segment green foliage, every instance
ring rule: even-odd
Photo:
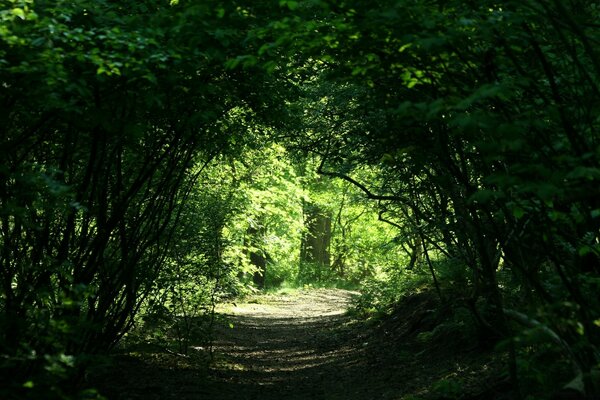
[[[196,317],[209,317],[218,298],[241,292],[252,276],[265,275],[266,284],[346,282],[365,283],[363,308],[383,311],[401,295],[432,283],[440,297],[459,292],[485,332],[501,337],[528,327],[526,318],[511,324],[501,310],[512,308],[554,330],[565,348],[576,349],[578,366],[585,374],[598,364],[600,301],[599,135],[600,63],[596,48],[600,8],[592,2],[534,1],[481,2],[384,0],[374,3],[317,1],[241,2],[202,1],[140,2],[6,0],[0,8],[0,348],[4,371],[16,371],[17,392],[49,389],[50,397],[63,398],[86,364],[86,355],[107,352],[131,328],[142,305],[149,314],[167,314],[183,351]],[[311,206],[330,225],[323,258],[314,264],[303,261]],[[536,359],[557,349],[556,342],[537,352],[518,351],[522,372],[541,388],[556,372],[537,374]],[[587,381],[587,395],[598,395]]]
[[[396,261],[396,246],[388,241],[391,230],[374,218],[370,208],[351,185],[328,179],[319,179],[311,163],[298,164],[281,145],[249,150],[242,155],[242,162],[235,161],[232,171],[237,186],[234,215],[224,227],[225,244],[223,257],[246,276],[250,276],[256,272],[256,267],[250,264],[248,253],[257,251],[265,255],[268,261],[265,278],[267,287],[275,287],[285,283],[300,286],[307,284],[327,285],[332,284],[359,284],[367,278],[379,274],[383,269]],[[303,213],[303,205],[309,202],[333,217],[332,223],[331,264],[327,266],[300,260],[300,243],[306,229]],[[249,229],[259,230],[259,237],[249,237]]]
[[[600,258],[596,252],[599,228],[597,215],[598,118],[598,57],[593,45],[599,36],[595,23],[600,9],[590,3],[540,2],[444,2],[383,1],[374,6],[352,2],[336,6],[328,15],[294,31],[295,44],[287,47],[290,52],[305,54],[306,69],[313,72],[313,78],[303,81],[304,98],[295,105],[307,116],[295,147],[320,154],[320,172],[354,184],[368,197],[379,202],[380,215],[398,229],[412,269],[418,263],[441,292],[452,286],[462,292],[483,324],[505,335],[509,330],[500,310],[507,304],[527,312],[571,299],[578,305],[571,324],[563,325],[558,310],[550,311],[546,319],[561,326],[560,335],[569,345],[580,349],[584,371],[598,364],[599,331],[594,324],[600,307],[590,289],[600,270]],[[365,166],[375,169],[375,176],[365,177],[360,173]],[[371,304],[379,301],[372,293]]]
[[[253,275],[258,270],[250,262],[249,252],[257,252],[267,259],[266,283],[277,285],[293,275],[292,271],[298,260],[300,237],[302,227],[301,206],[305,193],[300,183],[300,178],[297,174],[284,149],[280,145],[247,150],[238,161],[234,162],[232,171],[235,175],[235,193],[237,197],[234,214],[228,223],[224,227],[224,236],[227,244],[224,248],[224,259],[235,266],[239,271],[247,276]],[[257,234],[249,234],[255,230]]]
[[[542,397],[548,393],[558,391],[571,380],[572,371],[568,363],[557,349],[547,341],[543,334],[534,330],[525,330],[516,338],[519,349],[517,356],[517,366],[522,385],[526,390],[530,394],[531,398]]]
[[[333,282],[335,277],[334,272],[329,269],[324,268],[322,264],[318,263],[308,262],[303,262],[296,277],[296,283],[300,286],[308,284],[320,285],[328,283]]]
[[[361,296],[357,298],[355,306],[360,313],[364,313],[375,312],[380,315],[385,315],[392,311],[394,305],[398,303],[403,296],[409,294],[418,292],[420,289],[429,288],[430,280],[429,276],[419,269],[409,270],[401,270],[396,267],[390,269],[376,279],[372,279],[366,280],[361,287]]]
[[[3,360],[0,386],[11,388],[3,397],[12,398],[13,383],[33,382],[32,398],[48,389],[47,398],[69,397],[83,378],[87,355],[108,352],[132,326],[137,312],[161,279],[170,289],[169,312],[204,313],[207,293],[229,291],[229,278],[213,286],[214,275],[228,275],[229,266],[215,262],[215,243],[208,243],[224,211],[195,222],[209,224],[201,228],[183,214],[190,192],[200,179],[198,170],[221,154],[232,153],[259,140],[259,134],[250,130],[248,120],[255,119],[268,108],[271,114],[281,108],[272,93],[267,101],[248,89],[269,76],[261,70],[227,72],[225,61],[243,52],[244,45],[240,40],[251,22],[244,8],[222,7],[218,2],[195,4],[88,2],[10,1],[2,3],[0,34],[0,161],[0,241],[1,245],[0,350]],[[45,357],[62,357],[73,358],[73,366],[45,369]],[[173,279],[172,268],[183,274],[201,272],[189,281]],[[199,232],[204,241],[195,242],[180,239]],[[217,211],[218,198],[201,210]]]
[[[442,379],[434,383],[431,390],[434,394],[434,398],[439,399],[453,399],[458,398],[462,395],[463,391],[463,387],[460,381],[453,379]]]

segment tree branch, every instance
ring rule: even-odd
[[[398,196],[386,195],[381,195],[375,194],[364,185],[356,180],[352,178],[347,175],[337,172],[329,171],[324,171],[323,169],[325,158],[323,158],[317,170],[317,173],[327,176],[336,177],[344,180],[352,184],[357,187],[362,191],[363,191],[368,199],[380,200],[385,201],[395,201],[404,203],[407,201],[403,198]]]

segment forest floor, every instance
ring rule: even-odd
[[[433,310],[437,301],[431,293],[416,294],[405,299],[386,321],[367,323],[351,316],[347,311],[356,293],[337,289],[312,289],[255,295],[243,301],[219,306],[215,337],[214,358],[207,368],[205,347],[191,345],[194,353],[185,355],[162,351],[129,351],[117,356],[109,371],[104,371],[97,380],[102,393],[109,399],[212,399],[216,400],[335,399],[441,399],[446,398],[479,399],[503,398],[504,381],[498,378],[502,363],[489,352],[474,347],[470,340],[459,335],[463,327],[445,323]]]

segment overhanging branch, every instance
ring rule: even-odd
[[[325,158],[323,158],[317,170],[317,173],[327,176],[336,177],[346,181],[352,184],[357,187],[364,192],[368,199],[380,200],[385,201],[391,201],[403,202],[407,201],[402,197],[389,195],[379,195],[374,193],[368,188],[363,184],[349,176],[338,172],[330,171],[324,171],[323,169]]]

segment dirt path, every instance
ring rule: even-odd
[[[476,349],[454,329],[452,324],[440,325],[443,316],[432,311],[435,307],[435,295],[424,293],[406,298],[386,320],[375,325],[369,325],[351,318],[345,313],[355,293],[336,289],[315,289],[307,291],[293,291],[274,294],[261,294],[240,303],[220,305],[215,332],[214,351],[215,358],[207,370],[207,348],[200,342],[191,344],[189,354],[185,356],[155,348],[127,349],[97,381],[97,385],[109,400],[133,399],[156,400],[194,400],[199,399],[222,400],[373,400],[443,399],[448,398],[477,399],[511,398],[494,395],[497,385],[492,378],[499,369],[494,360]]]
[[[355,393],[349,393],[353,388],[348,385],[349,371],[354,367],[358,367],[361,361],[360,350],[355,347],[355,340],[348,340],[356,335],[352,328],[351,319],[345,314],[354,293],[341,290],[313,290],[260,296],[247,303],[241,303],[221,310],[226,317],[216,333],[219,339],[215,344],[217,360],[213,373],[214,384],[221,390],[211,393],[214,399],[342,399],[354,398]]]

